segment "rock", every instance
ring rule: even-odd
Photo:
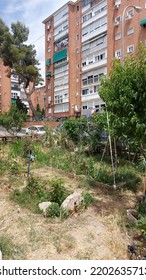
[[[76,192],[74,192],[74,193],[68,196],[64,201],[61,206],[63,209],[67,210],[71,210],[71,211],[75,209],[75,207],[76,207],[82,203],[84,199],[83,198],[81,194],[82,193]]]
[[[40,210],[43,211],[44,216],[46,214],[46,210],[48,207],[49,206],[53,203],[51,202],[41,202],[43,203],[39,203],[39,205],[38,205]]]

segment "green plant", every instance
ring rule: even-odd
[[[138,220],[137,224],[137,228],[145,235],[146,235],[146,217],[142,217]]]
[[[45,198],[45,191],[43,187],[43,184],[38,177],[35,177],[31,176],[28,181],[28,183],[26,187],[26,191],[33,197],[38,197],[41,201],[41,199]]]
[[[95,202],[95,199],[90,193],[86,192],[87,193],[82,193],[82,195],[84,199],[84,205],[87,207]]]
[[[2,252],[2,256],[3,260],[15,260],[22,259],[24,258],[23,254],[24,252],[23,248],[22,248],[19,246],[13,243],[12,238],[8,237],[10,236],[5,235],[1,235],[0,238],[0,249]]]
[[[68,191],[65,189],[63,180],[61,179],[54,179],[50,181],[50,185],[51,185],[50,189],[48,193],[49,200],[52,202],[57,203],[60,205],[62,204],[62,203],[66,198],[68,194]]]
[[[137,208],[137,212],[138,214],[144,216],[142,215],[146,215],[146,201],[144,202],[139,204]]]
[[[83,211],[88,207],[95,202],[95,198],[89,193],[88,192],[84,192],[82,193],[83,201],[78,207],[77,206],[78,211]]]
[[[17,162],[13,162],[11,165],[10,170],[11,174],[14,175],[18,175],[20,172],[20,166]]]
[[[49,217],[53,218],[61,216],[60,215],[60,207],[58,203],[52,203],[51,205],[47,207],[46,212],[46,216]]]
[[[30,176],[27,186],[21,191],[18,189],[13,190],[10,197],[13,200],[18,204],[29,209],[30,210],[36,213],[38,213],[38,205],[40,202],[48,200],[48,193],[44,188],[45,182],[41,182],[39,178],[31,177]]]

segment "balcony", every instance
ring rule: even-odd
[[[82,36],[82,43],[83,43],[88,40],[89,40],[94,37],[96,37],[103,33],[107,31],[107,23],[106,23],[102,26],[98,26],[100,27],[96,29],[91,31],[86,34]]]
[[[107,63],[107,58],[103,59],[99,61],[97,61],[95,62],[82,67],[82,72],[87,72],[93,69],[98,68],[99,68],[106,65]]]

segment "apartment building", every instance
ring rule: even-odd
[[[46,69],[46,114],[49,116],[81,116],[91,114],[92,109],[101,112],[105,105],[98,93],[100,82],[102,75],[108,75],[113,58],[120,58],[122,63],[123,50],[124,48],[124,56],[136,50],[140,41],[146,43],[146,1],[142,0],[80,0],[73,3],[71,0],[43,21],[45,25],[45,47]]]
[[[23,88],[23,84],[19,84],[18,74],[12,73],[11,77],[7,77],[7,67],[4,66],[2,60],[0,60],[0,114],[6,111],[8,111],[13,103],[16,103],[17,98],[21,99],[22,103],[26,106],[28,111],[28,115],[31,119],[32,113],[29,107],[29,106],[25,92]],[[32,95],[32,102],[34,106],[34,108],[37,108],[38,103],[41,110],[45,108],[45,87],[43,86],[39,86],[41,87],[37,87]]]

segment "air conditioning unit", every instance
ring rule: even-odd
[[[51,39],[51,35],[48,35],[48,41],[52,40]]]
[[[130,14],[129,13],[126,17],[126,20],[128,20],[132,19],[132,15]]]
[[[120,22],[119,21],[115,21],[115,26],[118,26]]]
[[[121,4],[115,4],[114,7],[114,9],[118,9],[120,5]]]
[[[80,107],[77,105],[75,105],[74,110],[75,112],[79,112],[80,111]]]
[[[51,27],[51,24],[48,24],[47,27],[48,31]]]

